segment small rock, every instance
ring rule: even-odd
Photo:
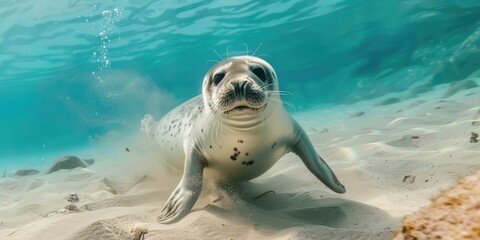
[[[34,175],[39,173],[39,171],[34,169],[24,169],[20,170],[17,170],[14,174],[14,175],[19,176],[23,176]]]
[[[66,210],[71,211],[79,212],[79,210],[76,205],[72,204],[68,204],[70,205],[66,205],[65,208]]]
[[[415,182],[415,180],[416,176],[409,175],[405,175],[402,181],[403,182],[409,184],[411,184]]]
[[[326,128],[324,129],[319,133],[327,133],[330,131]]]
[[[477,139],[479,135],[477,134],[479,133],[471,132],[470,143],[478,143],[479,140]]]
[[[79,200],[77,193],[70,193],[68,197],[67,196],[67,201],[72,203],[76,203],[80,201]]]

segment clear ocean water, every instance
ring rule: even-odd
[[[157,119],[180,103],[200,93],[203,75],[217,61],[228,56],[254,54],[270,62],[279,77],[281,90],[292,92],[285,98],[297,108],[288,110],[300,112],[320,106],[350,103],[382,96],[387,93],[400,91],[422,84],[436,85],[464,79],[480,68],[480,0],[415,0],[393,1],[338,0],[284,1],[241,1],[237,0],[203,1],[169,0],[162,1],[140,0],[95,1],[91,0],[0,0],[0,165],[28,159],[39,165],[51,161],[49,154],[67,154],[73,149],[92,147],[100,137],[114,132],[120,136],[135,133],[139,128],[139,122],[145,113],[152,113]]]

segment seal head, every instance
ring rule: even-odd
[[[221,62],[217,64],[206,74],[203,82],[202,93],[205,108],[214,113],[235,114],[249,114],[261,112],[265,110],[268,104],[269,97],[276,97],[268,94],[274,91],[278,91],[278,86],[275,73],[272,67],[268,63],[261,59],[250,56],[242,56],[240,57],[233,57]]]

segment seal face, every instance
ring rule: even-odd
[[[237,58],[230,58],[227,63],[222,62],[214,66],[207,74],[205,78],[202,92],[203,96],[203,100],[207,103],[211,111],[219,111],[227,114],[229,113],[247,110],[255,112],[259,112],[265,110],[268,100],[268,91],[275,91],[276,79],[273,69],[268,63],[258,58],[249,57]]]
[[[158,221],[162,223],[176,222],[188,214],[201,192],[203,175],[207,174],[211,177],[225,182],[250,180],[261,175],[274,165],[282,156],[289,152],[294,152],[300,157],[308,169],[328,187],[338,193],[345,193],[345,188],[338,180],[333,172],[326,163],[316,152],[307,135],[301,127],[284,109],[279,94],[277,77],[272,67],[264,60],[251,56],[239,56],[226,59],[212,67],[203,78],[202,94],[184,103],[167,114],[158,122],[154,122],[150,115],[146,115],[142,122],[141,130],[156,141],[160,149],[172,164],[184,167],[184,174],[179,184],[166,202]]]

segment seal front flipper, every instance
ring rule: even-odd
[[[202,188],[202,180],[204,164],[202,155],[201,157],[196,151],[191,151],[186,157],[183,177],[178,185],[166,202],[160,216],[157,218],[158,222],[164,224],[173,223],[180,220],[189,213],[199,196]]]
[[[320,180],[327,186],[332,190],[338,193],[345,193],[346,191],[345,186],[341,183],[325,161],[317,154],[310,140],[306,134],[297,123],[296,131],[300,131],[298,141],[291,150],[300,157],[308,169]]]

